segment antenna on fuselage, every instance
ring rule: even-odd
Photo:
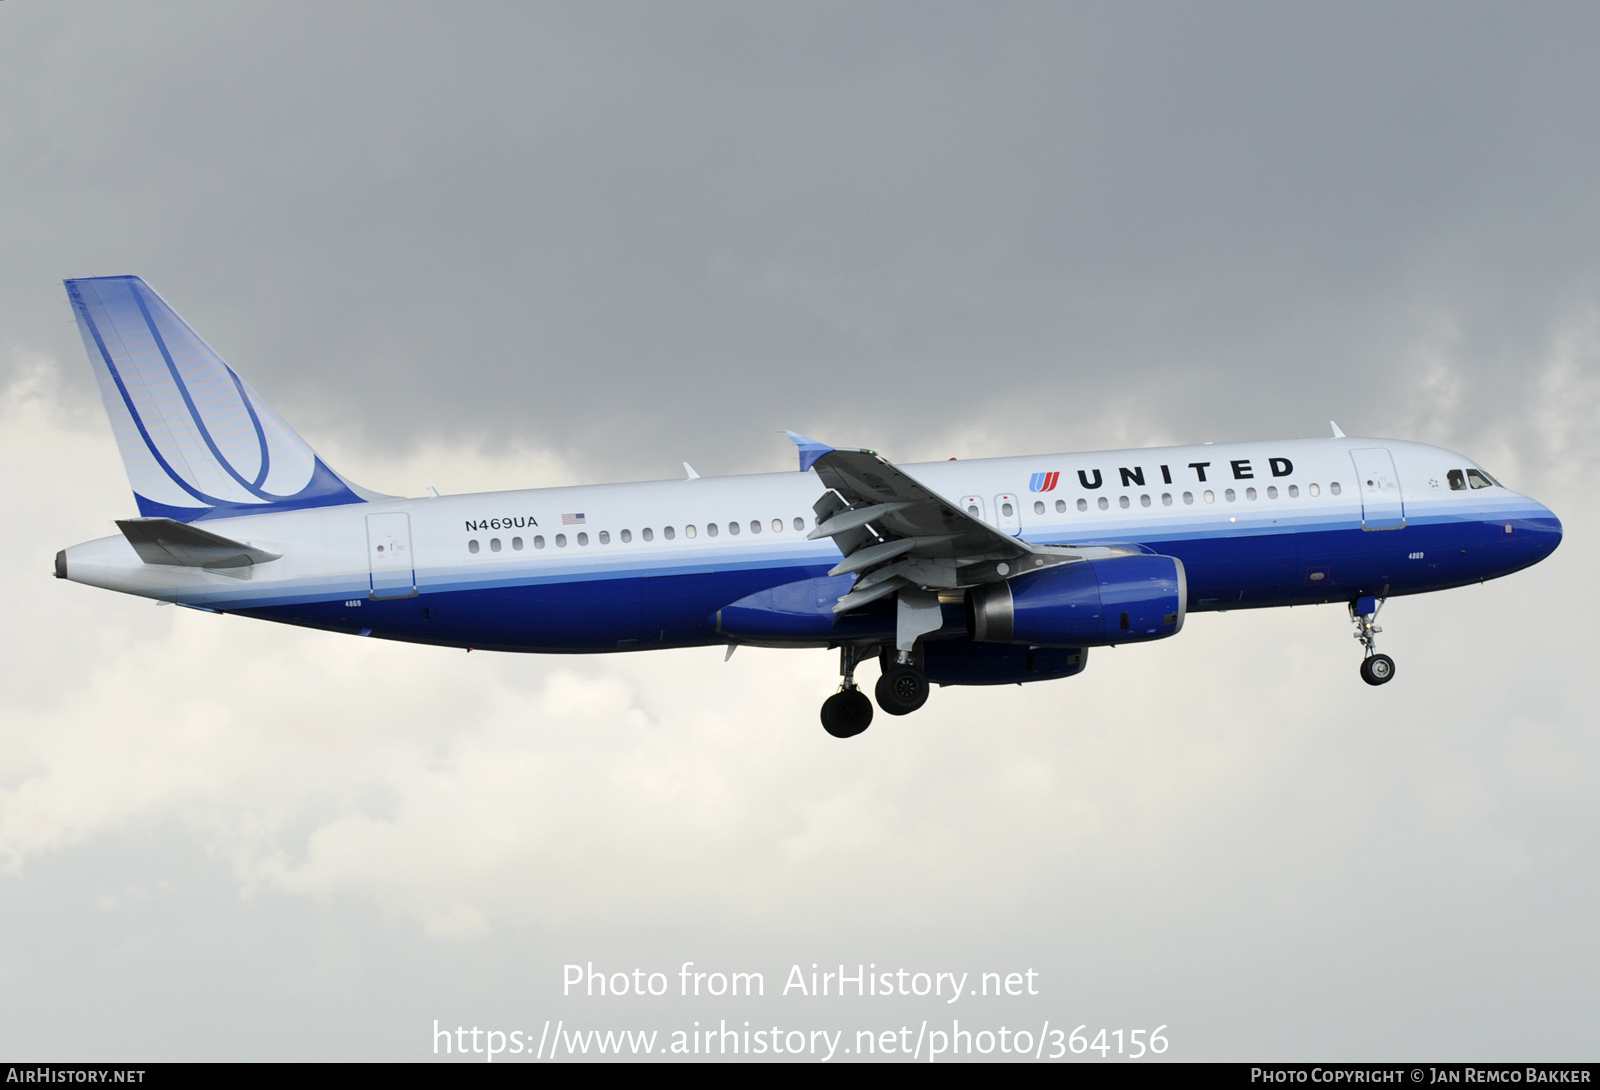
[[[1330,420],[1329,422],[1331,427],[1334,438],[1346,438],[1345,434],[1335,422]]]

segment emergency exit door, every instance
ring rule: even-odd
[[[1000,494],[995,497],[996,523],[999,529],[1013,536],[1021,536],[1021,523],[1020,502],[1015,494]]]
[[[387,599],[408,597],[417,594],[408,515],[401,512],[367,515],[367,529],[371,599]]]

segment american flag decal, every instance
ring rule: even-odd
[[[586,518],[585,513],[564,513],[562,516],[562,525],[578,525],[585,524]]]

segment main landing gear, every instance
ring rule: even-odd
[[[846,644],[840,647],[842,684],[840,690],[824,702],[821,709],[821,722],[827,733],[836,738],[849,738],[864,732],[870,725],[874,714],[871,701],[856,686],[853,675],[856,665],[875,649]]]
[[[911,654],[885,649],[882,655],[882,673],[875,687],[875,695],[879,707],[888,714],[899,716],[908,714],[921,708],[928,700],[929,686],[925,673],[914,664]]]
[[[821,709],[821,720],[825,730],[835,738],[849,738],[861,733],[871,724],[874,713],[872,703],[854,682],[854,670],[859,663],[877,651],[876,645],[845,645],[840,648],[842,684],[840,690],[824,702]],[[911,655],[886,648],[881,654],[882,674],[875,687],[876,703],[885,713],[900,716],[916,711],[926,703],[929,692],[929,680]]]
[[[1391,680],[1395,673],[1395,663],[1390,656],[1375,652],[1375,636],[1383,631],[1375,623],[1377,615],[1386,599],[1367,596],[1358,599],[1349,606],[1351,618],[1357,629],[1354,635],[1363,647],[1365,656],[1360,668],[1361,677],[1367,684],[1375,686],[1384,684]]]

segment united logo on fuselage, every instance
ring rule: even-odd
[[[1030,481],[1030,492],[1047,492],[1055,490],[1059,481],[1060,473],[1056,471],[1032,474]]]

